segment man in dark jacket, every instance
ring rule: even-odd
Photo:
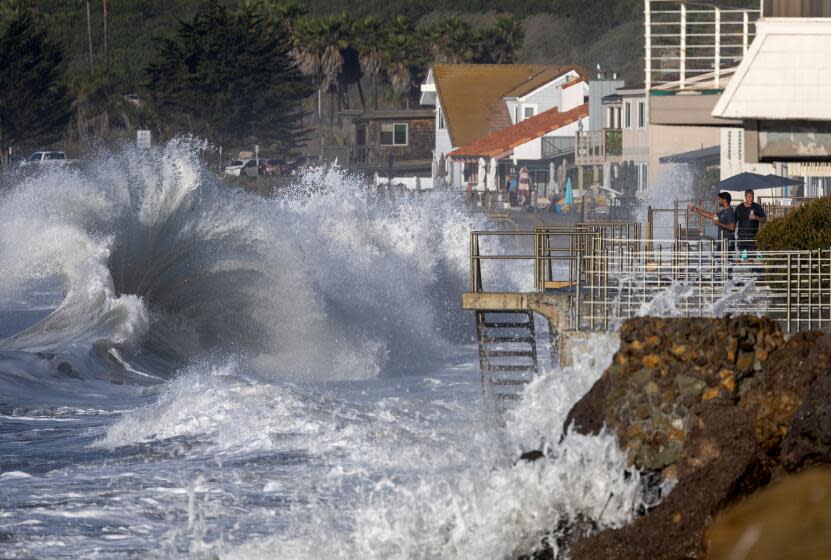
[[[738,249],[740,252],[744,250],[751,252],[757,251],[755,240],[761,224],[765,222],[767,217],[763,207],[754,201],[754,191],[751,189],[747,189],[744,194],[744,202],[736,206],[735,211],[737,223],[737,229]]]

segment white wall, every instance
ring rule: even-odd
[[[515,148],[514,153],[516,158],[522,160],[534,160],[541,159],[542,145],[541,138],[536,138]]]
[[[535,115],[555,107],[562,109],[562,102],[563,94],[559,80],[548,84],[520,99],[521,105],[537,105],[537,111]]]
[[[435,125],[436,132],[435,137],[435,155],[439,156],[440,155],[449,153],[454,148],[452,145],[449,132],[449,129],[439,130],[439,123],[438,112],[441,108],[440,99],[437,98],[436,102]],[[447,127],[447,121],[445,117],[445,124]]]
[[[764,175],[776,172],[773,164],[769,163],[748,163],[744,161],[744,130],[740,128],[730,128],[726,127],[721,129],[720,144],[720,179],[723,180],[743,172],[750,172]]]
[[[579,127],[577,120],[575,122],[560,128],[552,132],[545,134],[545,136],[562,137],[575,137]],[[589,117],[585,117],[580,120],[583,122],[583,129],[588,131],[589,121]]]
[[[562,103],[560,107],[560,111],[564,112],[584,104],[584,99],[589,93],[589,88],[587,82],[582,82],[563,90],[562,95]]]

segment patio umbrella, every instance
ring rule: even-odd
[[[803,180],[799,179],[795,179],[777,175],[771,174],[765,175],[770,182],[767,186],[775,187],[786,186],[797,186],[803,184]]]
[[[550,162],[549,167],[549,179],[547,187],[547,191],[546,195],[550,195],[557,190],[556,175],[556,171],[557,167],[555,166],[554,162]]]
[[[487,171],[486,166],[486,161],[484,158],[480,157],[478,161],[477,189],[477,190],[484,191],[486,187],[485,188],[486,175]]]
[[[439,176],[439,165],[438,161],[435,157],[432,161],[431,166],[431,178],[435,181]]]
[[[491,158],[488,165],[487,183],[488,189],[494,191],[498,190],[496,185],[497,161],[495,158]]]
[[[528,169],[525,167],[521,167],[519,174],[519,195],[520,199],[525,200],[529,197],[529,182]]]
[[[573,205],[573,193],[571,177],[569,176],[566,181],[565,193],[564,200],[565,205]]]
[[[783,186],[780,184],[774,184],[769,175],[765,175],[749,172],[744,172],[725,179],[719,183],[719,189],[723,191],[743,191],[747,189],[755,189],[776,186]]]

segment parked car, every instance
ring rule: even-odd
[[[232,160],[224,169],[224,176],[237,176],[256,177],[259,173],[257,166],[257,159],[248,159],[246,160]]]
[[[263,162],[263,174],[271,176],[279,176],[284,174],[284,170],[286,166],[285,160],[279,159],[266,159],[260,161]]]
[[[44,164],[49,165],[53,165],[57,164],[60,165],[65,164],[67,160],[64,152],[58,151],[39,151],[32,154],[25,163],[27,165],[40,165]]]

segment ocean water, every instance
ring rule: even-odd
[[[617,345],[614,334],[600,335],[577,350],[574,368],[548,368],[528,387],[519,406],[500,421],[484,414],[472,317],[460,309],[459,298],[468,283],[468,231],[488,225],[456,201],[439,195],[381,197],[335,166],[308,170],[278,196],[267,200],[224,185],[199,165],[198,144],[182,139],[145,153],[129,148],[96,156],[79,168],[53,169],[32,177],[7,179],[0,205],[0,558],[510,558],[533,549],[547,531],[581,517],[605,527],[627,523],[640,503],[638,475],[625,470],[625,459],[611,437],[562,434],[564,416],[604,369]],[[527,279],[518,269],[493,272],[504,288],[520,287]],[[543,448],[549,457],[532,463],[516,461],[523,451]]]

